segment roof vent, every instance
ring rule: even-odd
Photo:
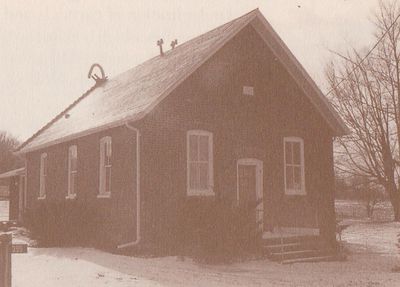
[[[104,70],[100,64],[98,64],[96,63],[91,66],[89,71],[88,76],[89,80],[91,77],[94,81],[95,79],[96,84],[100,84],[108,79],[107,78],[105,75]],[[100,70],[101,76],[100,78],[97,74],[93,74],[93,69],[97,67]]]
[[[176,38],[175,40],[170,43],[172,44],[170,44],[172,49],[174,49],[177,44],[178,44],[178,40]]]
[[[160,52],[160,56],[163,56],[164,54],[162,46],[164,43],[163,39],[161,37],[161,39],[157,41],[157,45],[159,46]]]

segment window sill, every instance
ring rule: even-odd
[[[103,194],[99,194],[98,193],[97,198],[110,198],[111,197],[111,193],[101,193]]]
[[[286,190],[285,193],[285,195],[290,196],[305,196],[306,194],[306,192],[304,191],[290,190]]]
[[[41,196],[43,197],[38,197],[37,200],[45,200],[46,198],[46,196]]]
[[[68,200],[72,200],[76,199],[77,195],[76,197],[76,194],[70,194],[72,195],[68,195],[64,198]]]
[[[215,194],[213,190],[188,190],[187,192],[187,196],[190,197],[202,196],[207,197],[215,196]]]

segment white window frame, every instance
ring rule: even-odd
[[[47,153],[42,153],[40,156],[40,165],[39,184],[39,194],[38,199],[45,199],[46,197],[46,182],[48,166],[48,158]]]
[[[112,162],[110,165],[106,166],[105,162],[104,149],[105,145],[109,145],[110,155],[111,159],[112,157],[112,139],[109,135],[100,139],[100,156],[99,177],[99,192],[97,196],[99,198],[107,198],[111,197],[111,191],[106,191],[106,168],[109,167],[112,171]],[[112,179],[112,172],[110,176],[110,182]]]
[[[76,193],[77,181],[76,182],[77,176],[77,168],[76,166],[76,170],[72,170],[72,165],[71,163],[73,158],[73,154],[76,154],[76,162],[78,159],[78,153],[77,146],[75,145],[73,145],[68,148],[68,187],[66,199],[75,199],[77,195]],[[74,180],[75,185],[73,194],[71,191],[72,191],[71,181],[73,173],[75,176],[75,182]]]
[[[187,133],[187,140],[186,138],[187,146],[187,196],[215,196],[214,190],[214,186],[213,163],[213,135],[211,132],[202,130],[189,130]],[[191,164],[190,157],[190,136],[208,136],[208,149],[209,147],[208,154],[208,181],[206,189],[196,189],[190,188],[190,162]]]
[[[284,165],[284,180],[285,194],[288,195],[306,195],[305,182],[305,173],[304,152],[304,141],[303,139],[299,137],[295,137],[291,136],[292,137],[284,137],[283,148],[284,157],[283,161]],[[301,182],[301,189],[290,189],[287,187],[286,172],[286,168],[288,164],[286,162],[286,143],[293,143],[291,142],[299,143],[300,149],[300,165],[290,164],[288,165],[294,166],[292,165],[299,166],[300,166],[301,172],[300,176]]]

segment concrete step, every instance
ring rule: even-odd
[[[264,238],[263,241],[263,245],[270,245],[287,244],[291,243],[308,242],[316,242],[320,241],[320,237],[316,235],[305,235],[303,236],[293,236],[285,237],[279,238],[281,237],[268,238]]]
[[[271,253],[276,253],[290,251],[294,251],[304,249],[302,244],[300,242],[297,242],[293,243],[280,244],[268,245],[264,245],[263,248],[264,253],[270,254]]]
[[[280,263],[283,264],[291,264],[297,263],[316,262],[329,261],[333,261],[337,260],[337,256],[333,255],[327,255],[325,256],[318,256],[302,258],[299,258],[284,260]]]
[[[268,257],[273,261],[278,261],[282,262],[282,261],[294,259],[307,258],[321,256],[322,251],[316,250],[299,250],[295,251],[292,251],[275,253],[271,253]]]

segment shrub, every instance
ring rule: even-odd
[[[27,210],[24,216],[27,228],[31,231],[33,238],[37,240],[40,246],[91,246],[97,238],[96,235],[99,231],[99,223],[101,219],[99,214],[94,207],[85,204],[74,202],[63,203],[65,202],[55,203],[45,203],[33,209]]]
[[[185,220],[182,232],[185,236],[184,241],[186,248],[186,252],[198,262],[213,263],[231,262],[240,259],[256,254],[260,247],[261,239],[261,234],[257,233],[255,221],[255,214],[252,213],[252,208],[232,206],[222,202],[198,202],[193,204],[187,203],[183,213]]]

